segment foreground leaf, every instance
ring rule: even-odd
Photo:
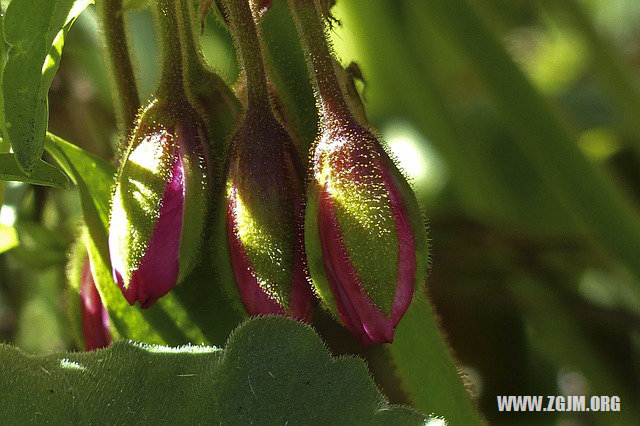
[[[29,176],[21,169],[14,154],[6,153],[0,153],[0,180],[7,181],[19,181],[39,185],[49,186],[61,189],[67,188],[69,183],[67,177],[60,170],[48,163],[42,160],[38,160],[35,164],[32,172]]]
[[[237,329],[230,338],[224,350],[201,346],[170,348],[118,342],[108,349],[86,353],[63,353],[35,356],[29,356],[12,347],[0,345],[0,408],[4,420],[13,423],[36,422],[40,423],[67,424],[71,418],[82,424],[102,424],[106,419],[113,424],[298,424],[424,424],[427,419],[409,409],[390,405],[384,396],[374,386],[362,361],[355,358],[332,358],[322,343],[309,327],[285,318],[267,317],[248,321]]]
[[[8,5],[4,26],[4,36],[10,47],[2,81],[2,91],[4,95],[4,108],[7,137],[11,142],[19,164],[26,173],[30,174],[43,151],[43,144],[48,122],[48,111],[47,98],[49,87],[58,68],[66,34],[77,17],[91,3],[91,0],[14,0]]]

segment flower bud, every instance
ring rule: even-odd
[[[86,255],[82,268],[80,284],[80,290],[82,321],[82,332],[86,349],[91,350],[107,347],[111,342],[111,338],[109,326],[109,318],[105,307],[102,302],[96,287],[91,269],[89,257]]]
[[[149,307],[167,293],[191,271],[197,262],[208,204],[209,166],[205,126],[187,101],[171,102],[158,97],[141,113],[116,179],[112,200],[109,241],[109,246],[114,279],[131,305],[137,300],[143,308]]]
[[[310,321],[312,306],[312,297],[307,268],[303,234],[304,212],[303,180],[298,160],[289,134],[270,114],[261,116],[249,113],[232,138],[227,177],[226,208],[226,227],[232,267],[240,297],[249,315],[266,314],[288,315],[303,321]]]
[[[307,251],[314,284],[320,297],[345,326],[366,345],[392,342],[396,326],[409,307],[415,287],[421,284],[425,277],[427,253],[426,233],[415,196],[408,184],[373,134],[352,119],[338,120],[326,125],[316,146],[313,159],[313,178],[309,189],[306,226]]]

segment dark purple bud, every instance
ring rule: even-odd
[[[304,322],[310,321],[312,309],[312,296],[304,247],[303,225],[304,213],[303,181],[297,157],[290,137],[284,128],[271,117],[249,117],[233,136],[227,178],[227,212],[226,227],[232,267],[239,294],[243,304],[250,315],[267,314],[289,315]]]

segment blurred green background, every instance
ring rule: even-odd
[[[494,424],[634,424],[640,417],[640,274],[640,252],[624,252],[633,248],[633,231],[640,220],[640,2],[633,0],[338,0],[332,11],[339,23],[330,30],[335,50],[344,66],[355,60],[362,74],[355,81],[371,124],[380,132],[414,185],[428,220],[433,253],[427,288],[452,348],[483,415]],[[66,273],[68,254],[82,217],[75,189],[61,191],[9,181],[6,186],[0,221],[0,338],[34,353],[75,347],[73,332],[67,318]],[[106,159],[111,159],[118,140],[93,8],[77,21],[67,40],[61,66],[50,92],[50,131]],[[622,413],[538,413],[509,415],[497,412],[495,395],[572,395],[620,395]],[[135,7],[126,12],[142,99],[149,97],[158,75],[154,29],[149,10]],[[229,36],[220,20],[209,15],[202,42],[206,58],[230,85],[237,79],[238,69]],[[632,214],[620,218],[608,210],[610,195]],[[615,246],[625,236],[632,243]]]

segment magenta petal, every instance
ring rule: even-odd
[[[90,266],[89,258],[87,256],[82,269],[80,290],[82,318],[82,331],[86,349],[91,350],[107,347],[111,342],[111,338],[109,330],[109,323],[108,314],[102,302],[99,294],[96,288]]]
[[[325,266],[328,280],[335,298],[337,311],[346,327],[366,345],[392,342],[396,326],[410,305],[414,290],[414,279],[416,271],[415,245],[404,202],[396,186],[388,172],[383,171],[383,178],[389,195],[392,213],[395,220],[398,245],[398,270],[390,319],[374,304],[365,291],[348,256],[331,199],[327,192],[323,192],[319,198],[318,209],[318,225]]]
[[[409,217],[403,200],[390,174],[385,169],[382,173],[389,196],[391,208],[395,220],[398,245],[398,265],[396,287],[391,318],[395,327],[406,312],[410,305],[414,291],[414,281],[417,267],[415,251],[415,243],[409,221]]]
[[[386,343],[393,341],[394,327],[391,319],[387,318],[381,310],[377,308],[365,292],[357,276],[346,250],[335,214],[333,204],[328,193],[323,192],[319,198],[317,219],[322,250],[327,277],[334,296],[338,313],[346,328],[359,338],[364,345]]]
[[[241,242],[239,239],[235,212],[237,199],[237,191],[233,187],[229,199],[227,213],[227,235],[232,266],[242,302],[249,315],[265,315],[270,314],[285,315],[284,310],[278,303],[267,295],[261,288],[256,276],[252,272],[253,268]]]
[[[137,270],[133,271],[128,287],[124,287],[124,281],[120,272],[114,269],[114,277],[128,302],[132,305],[138,300],[142,308],[151,307],[158,299],[166,294],[176,285],[179,271],[179,253],[183,222],[183,212],[185,193],[184,170],[184,162],[179,155],[174,162],[171,178],[164,191],[157,221],[151,237],[149,241],[147,250],[141,260]]]

